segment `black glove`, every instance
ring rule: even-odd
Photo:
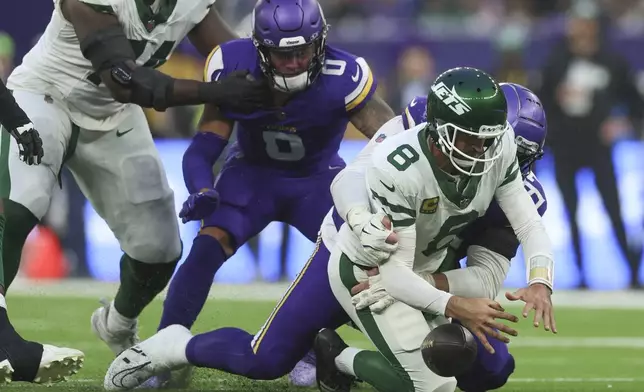
[[[43,144],[38,132],[31,123],[25,125],[9,131],[12,136],[16,139],[19,149],[20,159],[29,165],[40,164],[44,155]]]
[[[269,106],[271,97],[270,90],[267,80],[256,80],[246,69],[233,72],[217,81],[203,84],[202,93],[207,101],[219,106],[223,106],[234,111],[244,112],[248,112]]]

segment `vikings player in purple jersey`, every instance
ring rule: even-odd
[[[249,72],[249,77],[266,81],[272,93],[272,109],[245,113],[236,112],[225,106],[207,108],[202,118],[201,129],[184,155],[183,172],[187,187],[191,194],[180,213],[183,221],[201,220],[202,227],[185,262],[181,265],[169,288],[159,329],[175,324],[191,327],[202,308],[217,270],[241,246],[273,221],[285,222],[295,227],[311,241],[315,241],[320,223],[332,204],[331,193],[326,192],[333,178],[345,165],[337,152],[349,121],[369,139],[394,114],[387,104],[375,95],[376,82],[366,60],[325,44],[328,28],[321,8],[316,0],[264,0],[258,2],[253,13],[253,37],[231,41],[215,48],[208,58],[205,68],[205,80],[217,80],[233,72],[243,70]],[[215,182],[211,168],[227,144],[235,121],[238,125],[237,142],[232,145],[224,165]]]
[[[114,361],[105,378],[107,387],[116,374],[139,365],[138,356],[147,362],[146,366],[140,367],[133,373],[122,373],[119,382],[123,385],[135,386],[148,376],[189,364],[218,369],[256,379],[273,379],[285,375],[311,347],[316,334],[321,328],[335,328],[348,322],[349,318],[335,300],[329,286],[326,270],[330,244],[318,239],[315,252],[255,337],[238,328],[224,328],[196,336],[188,341],[179,332],[186,329],[175,325],[167,328],[139,346],[148,356],[143,358],[135,351],[129,350]],[[514,368],[514,363],[508,353],[503,359],[493,364],[477,365],[481,370],[473,371],[461,382],[468,383],[470,379],[487,389],[503,384]],[[546,121],[536,108],[531,113],[522,97],[529,93],[521,88],[522,95],[509,99],[513,116],[510,120],[517,128],[520,123]],[[291,372],[291,380],[297,385],[310,385],[315,383],[315,362],[310,359],[302,362]],[[421,121],[424,109],[417,114],[413,112],[406,119],[404,114],[391,120],[388,124],[393,124],[392,132],[372,140],[372,145],[387,136],[404,130],[403,121],[407,127]],[[343,221],[334,208],[324,220],[322,231],[336,231]],[[531,156],[536,157],[539,153],[545,137],[545,122],[541,136],[531,135],[539,147]],[[512,258],[516,251],[517,244],[507,252],[505,257]],[[484,236],[488,230],[481,226],[475,232],[480,236]],[[500,284],[503,280],[507,269],[501,268],[498,279]],[[180,335],[178,345],[171,340]],[[448,278],[448,282],[458,289],[457,284]],[[510,229],[513,244],[517,240]],[[196,354],[202,358],[200,362],[194,360]],[[375,383],[368,377],[361,377],[368,382]],[[458,281],[458,273],[451,276]],[[482,356],[479,361],[488,360]],[[123,359],[128,358],[129,366]],[[473,235],[471,241],[477,243]],[[457,270],[466,271],[469,267]],[[459,249],[468,247],[464,244]]]
[[[369,139],[386,122],[395,115],[388,105],[374,94],[377,84],[366,60],[325,44],[328,28],[321,8],[316,0],[261,0],[254,7],[252,38],[229,41],[214,49],[207,59],[204,78],[208,81],[216,81],[234,72],[247,72],[249,78],[265,81],[272,98],[268,109],[241,113],[223,104],[218,107],[207,106],[201,120],[200,130],[183,157],[184,178],[190,194],[179,215],[184,221],[201,220],[202,226],[187,258],[177,271],[169,288],[159,329],[176,324],[190,329],[204,305],[216,271],[241,246],[273,221],[285,222],[295,227],[311,241],[315,241],[322,219],[332,206],[332,198],[328,190],[333,178],[346,165],[337,153],[349,121]],[[237,142],[232,145],[223,168],[215,181],[211,169],[228,143],[235,122],[237,125]],[[210,366],[210,354],[197,350],[190,358],[196,365]],[[253,336],[248,335],[248,347]]]

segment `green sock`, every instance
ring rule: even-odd
[[[17,203],[7,199],[3,199],[4,209],[4,213],[2,216],[2,229],[0,232],[1,239],[0,244],[2,256],[0,263],[2,263],[2,270],[3,284],[6,292],[16,276],[19,268],[24,244],[29,234],[38,222],[38,219],[25,207]]]
[[[124,253],[120,261],[120,286],[114,299],[114,306],[121,315],[128,318],[137,318],[146,306],[165,288],[173,274],[178,260],[172,263],[148,264],[135,260]]]
[[[376,351],[370,351],[364,350],[357,353],[354,358],[353,364],[353,368],[355,376],[372,386],[380,392],[403,392],[407,391],[414,392],[414,387],[412,381],[403,369],[398,369],[391,364],[382,354]]]

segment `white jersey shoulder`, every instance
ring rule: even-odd
[[[81,127],[94,130],[110,130],[116,127],[126,113],[122,113],[127,105],[115,101],[111,96],[109,91],[94,72],[91,62],[83,56],[73,25],[66,20],[60,8],[60,0],[54,0],[55,6],[52,17],[43,34],[36,44],[24,57],[21,65],[15,69],[7,82],[11,89],[26,90],[47,94],[64,103],[73,121]],[[117,17],[137,57],[136,64],[154,67],[163,64],[170,56],[176,47],[197,24],[206,16],[215,0],[162,0],[154,11],[141,0],[78,0],[97,11]]]
[[[513,131],[509,130],[503,137],[501,143],[502,155],[491,170],[479,177],[451,176],[441,170],[438,166],[427,141],[428,135],[423,123],[409,130],[387,138],[374,150],[372,157],[372,167],[367,170],[367,185],[371,200],[372,212],[383,211],[391,217],[394,228],[415,227],[417,237],[413,270],[433,272],[439,271],[447,253],[447,246],[467,225],[486,212],[497,189],[520,174],[516,158],[516,148]],[[344,226],[340,231],[337,243],[340,248],[350,259],[359,264],[362,247],[357,237]]]

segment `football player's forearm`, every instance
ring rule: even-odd
[[[185,185],[190,193],[196,193],[213,187],[214,183],[214,178],[213,167],[227,145],[233,126],[232,122],[224,118],[220,111],[215,107],[207,105],[204,110],[200,125],[200,130],[193,138],[192,142],[184,154],[182,164]]]
[[[526,262],[526,271],[528,284],[542,283],[553,290],[554,259],[552,245],[536,207],[524,187],[520,177],[496,191],[496,199],[509,221],[523,248]]]
[[[468,248],[467,263],[467,267],[444,272],[443,275],[447,282],[449,292],[455,295],[468,298],[486,298],[495,299],[507,275],[510,265],[510,261],[502,255],[480,246],[473,245]]]
[[[350,121],[356,128],[359,131],[368,138],[371,139],[381,127],[390,120],[395,117],[395,114],[388,104],[383,99],[376,95],[374,95],[370,101],[361,109],[350,117]]]
[[[379,267],[381,278],[381,282],[386,291],[395,299],[421,311],[433,313],[433,314],[444,315],[447,304],[452,295],[446,292],[437,289],[402,263],[391,260]]]
[[[13,130],[30,123],[30,120],[23,110],[19,107],[10,91],[6,87],[0,79],[0,124],[9,130]]]

